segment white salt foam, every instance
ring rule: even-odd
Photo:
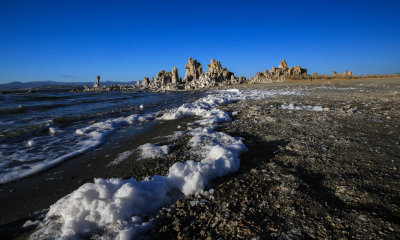
[[[33,147],[35,144],[36,143],[32,140],[29,140],[27,143],[27,144],[29,147]]]
[[[128,151],[126,151],[121,153],[111,162],[106,166],[109,166],[116,165],[125,160],[135,152],[136,151],[130,150]]]
[[[292,103],[288,104],[290,105],[281,105],[282,110],[283,109],[290,110],[300,110],[317,111],[322,111],[325,109],[321,106],[312,106],[308,105],[304,106],[299,105],[295,105]]]
[[[56,152],[49,151],[49,155],[39,154],[29,149],[38,146],[42,148],[48,147],[41,144],[40,137],[27,141],[26,145],[28,149],[24,149],[12,155],[3,156],[0,151],[0,156],[3,160],[0,166],[3,171],[0,176],[0,183],[5,183],[35,174],[54,166],[70,158],[81,154],[98,146],[104,142],[107,136],[108,136],[116,130],[124,126],[152,120],[155,116],[155,113],[151,114],[134,114],[126,117],[122,117],[114,119],[110,119],[106,121],[93,124],[84,128],[77,129],[75,132],[76,136],[69,136],[68,142],[71,142],[70,151],[59,154]],[[26,162],[25,166],[8,167],[15,159]],[[59,144],[60,138],[51,143],[55,145]],[[53,131],[57,132],[56,128],[52,130],[49,128],[50,133]],[[42,161],[36,161],[37,157]]]
[[[153,144],[147,143],[138,147],[138,149],[140,152],[140,154],[141,158],[145,159],[146,158],[152,159],[153,158],[162,158],[166,156],[169,152],[170,151],[170,147],[167,145],[160,146],[156,144]]]
[[[84,238],[93,234],[100,234],[102,239],[130,239],[141,232],[149,230],[152,226],[151,220],[143,223],[142,217],[150,215],[158,208],[184,195],[201,193],[211,179],[236,171],[240,166],[239,154],[247,149],[241,140],[230,136],[224,133],[214,131],[216,122],[230,121],[229,115],[225,112],[214,107],[237,100],[251,98],[259,98],[277,95],[298,94],[293,92],[265,91],[249,91],[229,90],[214,93],[193,103],[187,103],[178,108],[164,114],[160,119],[164,120],[177,118],[190,115],[196,115],[202,118],[196,122],[199,127],[190,127],[188,132],[192,137],[189,142],[192,153],[200,156],[201,161],[189,160],[185,162],[177,162],[170,167],[168,175],[164,176],[157,175],[138,181],[132,178],[128,180],[112,179],[95,179],[94,183],[87,183],[52,205],[40,229],[31,236],[32,239],[55,239]],[[147,145],[144,149],[148,148],[152,151],[157,148],[152,145]],[[82,132],[87,134],[91,131],[83,129]],[[163,154],[165,149],[159,149]],[[104,128],[109,129],[105,123]]]

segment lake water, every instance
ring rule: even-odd
[[[39,92],[28,94],[6,94],[0,95],[0,184],[20,179],[39,172],[97,147],[106,141],[108,137],[117,130],[122,128],[134,130],[136,126],[152,120],[166,110],[176,107],[187,101],[200,97],[201,93],[186,92],[172,93],[115,92],[93,93],[47,92]]]

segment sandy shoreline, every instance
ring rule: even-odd
[[[215,190],[213,194],[194,196],[177,201],[170,210],[162,210],[156,227],[150,234],[155,238],[232,238],[277,238],[281,237],[296,238],[355,238],[362,239],[366,237],[395,239],[400,236],[400,211],[397,203],[400,195],[399,174],[399,127],[400,79],[365,80],[317,82],[297,82],[270,84],[240,85],[240,89],[290,89],[303,86],[312,88],[308,95],[294,96],[283,96],[260,100],[246,100],[220,107],[232,114],[233,122],[222,124],[218,130],[242,138],[249,151],[241,156],[241,167],[237,173],[215,180],[211,187]],[[57,187],[50,185],[40,190],[35,197],[22,204],[21,213],[14,212],[11,204],[0,210],[5,213],[0,220],[3,224],[26,216],[27,210],[46,208],[53,202],[101,173],[100,177],[134,177],[138,179],[155,174],[164,174],[175,161],[185,161],[185,139],[180,139],[166,160],[145,161],[133,166],[126,160],[112,170],[102,171],[94,169],[92,173],[83,172],[76,177],[72,173],[59,181]],[[178,125],[186,124],[191,118],[165,123],[145,138],[134,136],[141,141],[120,146],[115,152],[133,148],[147,142],[154,142],[153,137],[168,135],[176,131]],[[23,187],[34,190],[35,181],[29,178],[24,182],[2,186],[2,196],[15,196],[14,201],[20,198],[16,193]],[[102,166],[116,156],[100,151],[87,158],[102,159],[98,166]],[[323,111],[289,109],[291,105],[301,107],[321,106]],[[200,205],[190,203],[200,198],[206,200]],[[67,161],[64,167],[71,169],[78,168]],[[52,189],[53,194],[43,194]],[[164,139],[159,140],[164,143],[171,143]],[[11,197],[7,201],[14,202]]]

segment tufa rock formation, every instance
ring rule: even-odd
[[[349,77],[353,76],[352,72],[347,70],[346,69],[344,75],[347,76],[351,76]]]
[[[154,91],[165,91],[188,90],[219,86],[223,86],[242,83],[246,81],[246,77],[235,77],[233,73],[222,67],[221,62],[211,58],[211,62],[207,64],[208,70],[203,74],[202,64],[192,58],[188,58],[188,62],[185,66],[185,76],[183,80],[179,77],[178,70],[175,66],[170,73],[162,69],[158,74],[156,78],[152,78],[151,82],[147,76],[142,82],[138,81],[135,84],[128,87],[122,87],[118,85],[110,87],[99,87],[100,76],[98,78],[98,82],[94,84],[94,88],[85,88],[85,91],[93,91],[124,90],[137,90],[144,89]]]
[[[203,73],[202,64],[192,58],[188,58],[188,62],[185,66],[185,70],[186,70],[184,79],[179,78],[178,70],[175,66],[170,73],[162,69],[151,82],[147,77],[140,86],[141,89],[148,89],[154,91],[165,91],[188,90],[198,89],[217,86],[221,86],[242,83],[246,81],[246,78],[242,77],[239,78],[235,77],[233,73],[222,67],[220,61],[213,60],[207,65],[208,69],[205,74]]]
[[[141,87],[146,89],[147,88],[149,87],[150,83],[149,78],[148,77],[144,77],[144,80],[142,82]]]
[[[203,74],[202,66],[203,65],[196,61],[198,60],[192,60],[194,59],[190,58],[189,57],[188,62],[185,66],[186,73],[185,74],[184,80],[183,80],[185,83],[190,82],[194,79],[199,79],[200,75]]]
[[[136,85],[135,83],[135,88],[140,88],[140,84],[141,86],[140,81],[141,80],[137,80]]]
[[[345,70],[345,72],[343,73],[338,73],[335,71],[333,71],[332,76],[337,77],[352,77],[353,75],[351,71]]]
[[[179,81],[178,69],[175,67],[173,67],[172,72],[172,78],[171,83],[176,85],[177,84],[181,81]]]
[[[89,87],[85,85],[83,90],[81,91],[86,92],[100,92],[119,91],[129,91],[136,90],[138,87],[140,83],[140,81],[139,81],[134,85],[124,85],[120,84],[106,85],[100,86],[100,77],[98,74],[97,79],[96,83],[95,81],[92,88]],[[73,92],[80,92],[80,90],[74,89],[70,90]]]
[[[215,59],[211,59],[211,60],[210,64],[207,64],[208,69],[206,73],[207,74],[211,77],[210,78],[214,79],[218,82],[222,82],[228,79],[230,80],[232,75],[234,75],[233,73],[228,71],[226,68],[222,68],[220,61],[215,61]]]
[[[100,77],[98,74],[97,79],[98,80],[94,83],[93,88],[99,88],[100,86]]]
[[[255,76],[249,79],[250,82],[257,83],[269,83],[281,81],[286,80],[284,79],[305,75],[307,75],[307,69],[297,66],[288,68],[288,66],[284,58],[280,63],[279,68],[273,67],[271,69],[269,73],[267,69],[262,72],[257,72]]]
[[[179,88],[180,80],[179,82],[178,68],[174,67],[171,72],[167,72],[164,70],[160,71],[157,75],[157,77],[153,80],[151,84],[151,88],[154,90],[169,91],[178,90]]]
[[[225,68],[222,68],[220,61],[216,61],[215,59],[211,59],[210,64],[207,64],[208,69],[206,73],[202,73],[202,68],[201,64],[189,57],[189,61],[185,66],[186,71],[184,83],[184,89],[188,90],[193,89],[198,89],[217,86],[221,86],[242,83],[247,80],[244,77],[236,78],[233,73],[229,71]]]
[[[280,64],[279,67],[279,69],[283,70],[287,70],[288,68],[288,66],[285,60],[286,59],[283,59]]]

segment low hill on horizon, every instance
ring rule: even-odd
[[[0,90],[9,90],[28,89],[44,87],[52,86],[57,87],[57,86],[64,87],[72,87],[70,88],[78,87],[86,85],[89,86],[93,86],[93,82],[62,82],[52,81],[48,80],[50,81],[41,81],[23,82],[15,81],[7,83],[1,84],[0,85]],[[101,85],[111,85],[118,84],[127,85],[131,85],[136,83],[136,81],[125,82],[109,81],[103,81],[102,80]]]

